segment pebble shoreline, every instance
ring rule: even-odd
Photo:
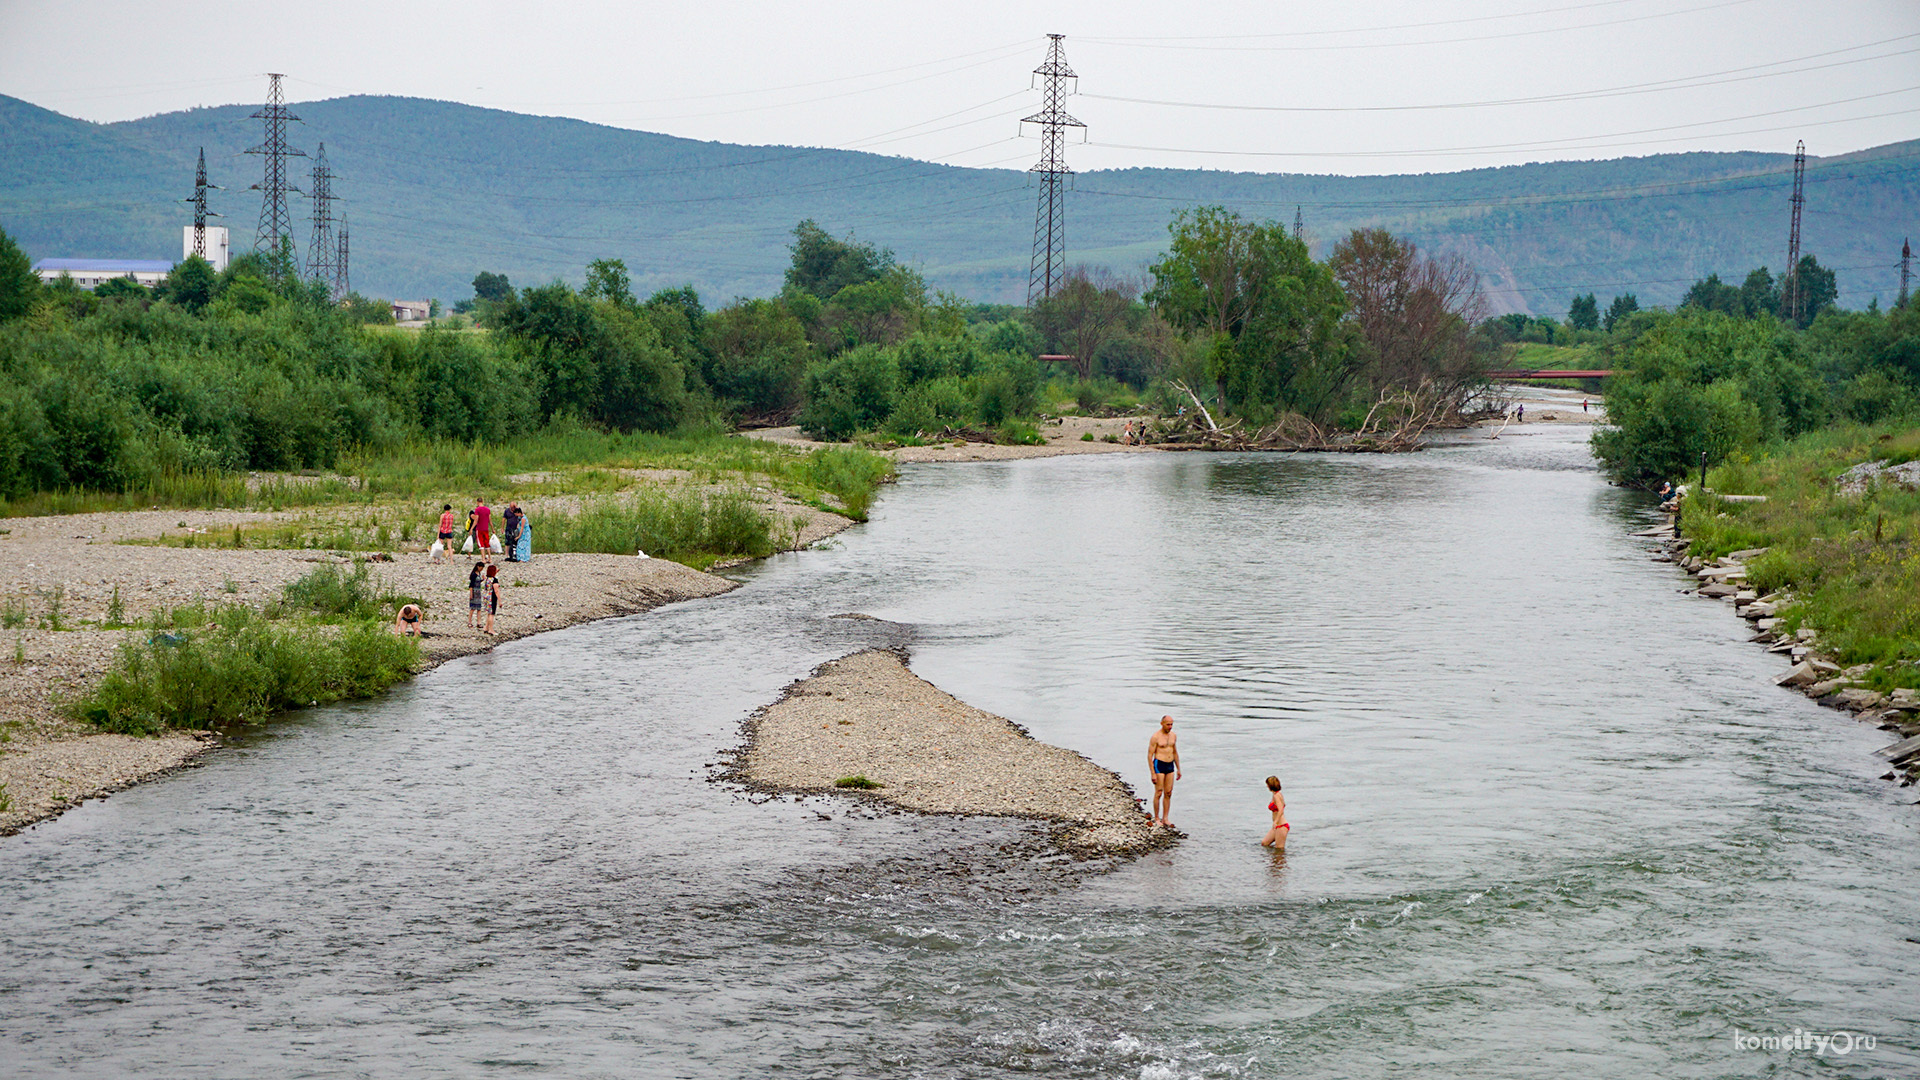
[[[1897,742],[1875,752],[1893,767],[1880,778],[1908,787],[1920,781],[1920,693],[1903,689],[1886,695],[1859,685],[1871,665],[1843,667],[1822,652],[1818,629],[1802,626],[1795,634],[1786,633],[1776,613],[1793,599],[1788,591],[1763,596],[1747,585],[1746,562],[1765,553],[1765,548],[1740,551],[1709,561],[1685,554],[1689,543],[1680,537],[1672,514],[1666,523],[1642,530],[1634,535],[1658,542],[1653,559],[1674,564],[1697,580],[1693,594],[1730,604],[1736,614],[1752,623],[1756,634],[1750,640],[1786,657],[1792,665],[1773,680],[1775,685],[1801,693],[1823,705],[1850,713],[1860,722],[1872,724],[1895,735]]]
[[[749,718],[744,727],[745,741],[724,778],[771,794],[853,794],[909,811],[932,814],[1020,817],[1052,824],[1052,841],[1065,852],[1083,859],[1143,853],[1169,845],[1180,835],[1176,830],[1152,827],[1126,782],[1078,753],[1037,741],[1011,721],[968,705],[912,674],[902,653],[887,649],[869,649],[826,663]],[[866,792],[835,787],[836,780],[860,776],[881,786]]]

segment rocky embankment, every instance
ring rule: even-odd
[[[1785,657],[1792,665],[1773,680],[1778,686],[1802,693],[1825,706],[1848,712],[1861,722],[1871,723],[1895,735],[1898,741],[1877,752],[1894,767],[1882,778],[1908,787],[1920,780],[1920,692],[1900,688],[1887,695],[1861,685],[1871,665],[1844,667],[1822,651],[1818,629],[1803,625],[1789,634],[1778,612],[1794,599],[1790,592],[1759,593],[1748,585],[1746,562],[1766,553],[1766,548],[1743,550],[1709,561],[1686,554],[1687,545],[1671,522],[1635,534],[1658,542],[1662,548],[1655,558],[1674,563],[1698,580],[1695,595],[1729,604],[1737,615],[1751,622],[1755,633],[1751,641]]]
[[[922,813],[1022,817],[1054,824],[1053,839],[1065,851],[1084,857],[1136,854],[1166,845],[1177,835],[1173,830],[1152,828],[1126,784],[1116,775],[1072,751],[1039,742],[1010,721],[966,704],[912,674],[901,654],[875,648],[828,662],[747,721],[747,745],[737,754],[731,777],[759,791],[794,794],[851,793]]]

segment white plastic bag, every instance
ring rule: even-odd
[[[472,554],[475,549],[475,539],[473,534],[469,533],[466,538],[464,543],[460,549],[462,553]]]
[[[430,548],[429,555],[431,561],[437,562],[444,561],[446,553],[446,547],[444,541],[436,539]]]
[[[497,555],[504,554],[504,549],[501,538],[497,534],[489,537],[489,551],[493,554]]]

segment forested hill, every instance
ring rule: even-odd
[[[980,300],[1023,300],[1031,246],[1035,191],[1021,170],[956,168],[859,152],[712,143],[422,99],[360,96],[296,104],[291,144],[311,152],[323,141],[351,227],[353,286],[371,296],[465,298],[477,270],[502,271],[516,283],[581,278],[590,259],[624,258],[640,291],[692,282],[710,303],[778,291],[791,229],[803,217],[891,249],[936,285]],[[1076,176],[1068,204],[1069,260],[1137,272],[1164,246],[1168,217],[1178,207],[1220,202],[1253,217],[1291,221],[1298,205],[1317,255],[1352,227],[1381,225],[1429,247],[1457,249],[1473,259],[1500,309],[1564,315],[1571,294],[1636,292],[1642,303],[1673,303],[1696,277],[1785,263],[1791,154],[1692,153],[1404,176],[1344,177],[1158,169],[1095,171]],[[250,247],[259,213],[260,158],[243,152],[262,141],[254,105],[205,108],[98,126],[0,95],[0,225],[34,257],[178,258],[197,149],[206,147],[215,210],[225,215],[237,251]],[[1902,235],[1920,235],[1920,140],[1809,162],[1803,247],[1838,272],[1843,307],[1893,300]],[[296,197],[297,239],[304,257],[308,206]],[[303,188],[309,163],[294,161]]]

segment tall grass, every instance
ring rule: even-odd
[[[805,482],[838,497],[847,516],[865,522],[873,500],[880,485],[895,476],[894,466],[889,459],[859,448],[828,447],[816,450],[805,460],[804,472]]]
[[[632,555],[641,551],[702,569],[729,556],[763,557],[774,552],[773,521],[743,490],[684,490],[640,492],[630,499],[597,501],[576,514],[545,513],[538,526],[538,542],[544,550]]]
[[[379,621],[360,621],[335,629],[309,623],[275,623],[242,604],[217,609],[209,628],[154,634],[144,641],[123,644],[112,668],[90,692],[68,706],[69,715],[107,731],[145,735],[171,728],[226,728],[256,722],[284,709],[371,696],[408,677],[419,656],[418,640],[394,635]]]
[[[1791,590],[1795,601],[1781,610],[1788,630],[1811,625],[1843,664],[1875,664],[1870,683],[1880,688],[1920,685],[1920,493],[1882,484],[1861,495],[1840,495],[1833,481],[1847,467],[1869,460],[1905,461],[1920,458],[1920,432],[1904,426],[1879,428],[1845,425],[1812,432],[1765,456],[1740,456],[1709,473],[1709,487],[1717,493],[1766,495],[1766,503],[1730,502],[1711,495],[1687,500],[1681,525],[1694,553],[1710,557],[1763,546],[1769,550],[1749,564],[1749,580],[1762,591]]]

